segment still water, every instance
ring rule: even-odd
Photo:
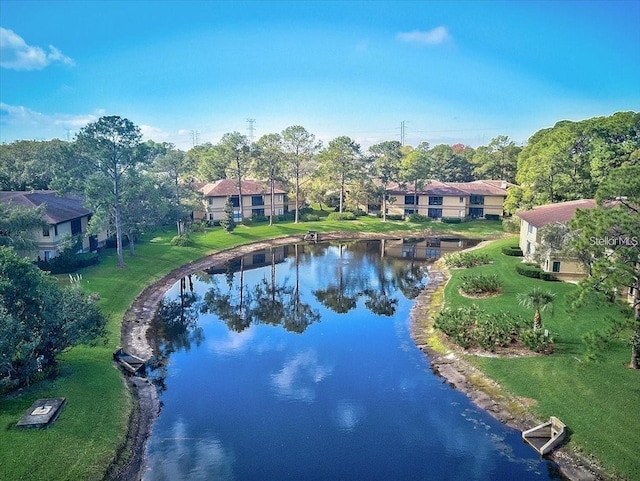
[[[162,409],[148,443],[146,481],[213,480],[259,481],[308,480],[525,480],[556,479],[553,463],[539,458],[532,449],[522,443],[519,432],[507,428],[471,404],[466,397],[431,372],[427,357],[415,347],[409,333],[409,314],[413,300],[428,281],[426,258],[437,257],[443,250],[464,248],[466,241],[433,239],[416,242],[397,240],[288,246],[257,252],[182,279],[167,294],[159,309],[154,336],[161,364],[153,375],[161,391]]]

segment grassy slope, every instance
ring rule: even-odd
[[[389,222],[385,224],[374,218],[363,218],[353,222],[335,222],[327,221],[297,224],[289,223],[248,227],[240,226],[230,235],[218,229],[194,235],[195,246],[187,248],[172,247],[169,242],[174,232],[161,233],[139,245],[135,259],[125,255],[126,270],[117,269],[114,251],[106,251],[100,265],[86,270],[82,273],[85,290],[100,294],[100,305],[109,316],[108,337],[105,342],[93,347],[81,346],[68,350],[59,358],[60,376],[52,381],[43,381],[8,398],[0,398],[0,479],[7,481],[48,480],[100,480],[125,434],[131,403],[119,373],[112,365],[111,354],[120,341],[120,325],[123,314],[137,294],[147,285],[175,268],[212,252],[261,239],[291,235],[301,235],[310,229],[320,231],[393,232],[422,230],[426,226],[401,222]],[[56,423],[46,431],[22,431],[14,428],[16,422],[34,400],[45,397],[67,397],[67,404]],[[485,221],[452,226],[439,224],[427,225],[437,231],[456,230],[466,235],[484,237],[501,229],[499,222]]]
[[[581,338],[585,332],[603,327],[605,316],[617,316],[620,312],[613,306],[587,306],[571,312],[569,297],[576,286],[566,283],[552,283],[524,277],[517,274],[512,266],[521,260],[500,254],[501,246],[513,244],[513,240],[501,240],[484,249],[497,261],[491,265],[474,268],[473,271],[497,273],[504,280],[504,293],[497,298],[471,301],[458,295],[459,277],[464,271],[453,271],[452,279],[445,291],[448,306],[476,303],[490,310],[502,310],[519,313],[532,319],[533,312],[518,305],[516,295],[537,285],[556,293],[553,314],[542,313],[544,327],[549,329],[555,339],[555,353],[550,356],[516,359],[472,358],[470,360],[515,395],[538,400],[535,411],[541,418],[556,415],[569,426],[572,440],[578,448],[600,460],[606,469],[632,479],[640,479],[640,457],[637,452],[640,429],[638,410],[640,403],[640,373],[624,367],[630,357],[630,347],[624,342],[614,339],[602,363],[581,363],[584,347]]]

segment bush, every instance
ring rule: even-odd
[[[437,314],[434,321],[435,327],[441,330],[463,348],[479,347],[488,350],[494,350],[496,346],[504,347],[518,340],[519,334],[525,330],[529,322],[523,318],[506,312],[494,313],[488,313],[476,305],[468,307],[461,307],[457,309],[446,308]]]
[[[367,212],[360,208],[352,208],[354,209],[350,209],[347,211],[354,213],[355,216],[358,217],[366,216],[367,214]]]
[[[81,268],[98,264],[100,260],[97,253],[81,253],[83,254],[63,255],[53,258],[48,261],[39,261],[37,264],[40,269],[46,271],[51,272],[51,274],[62,274],[71,273]]]
[[[528,277],[533,278],[541,278],[543,271],[538,265],[524,264],[517,264],[515,267],[518,274]]]
[[[543,353],[550,353],[552,350],[553,338],[549,336],[547,330],[530,328],[521,330],[519,334],[519,338],[526,347],[532,351]]]
[[[502,227],[505,232],[512,233],[520,233],[520,227],[521,223],[520,218],[514,215],[513,217],[503,218]]]
[[[509,246],[501,248],[502,253],[508,256],[521,257],[523,257],[523,252],[520,248],[519,246]]]
[[[183,234],[178,236],[174,236],[170,241],[171,245],[176,246],[185,247],[193,245],[193,241],[189,235],[190,234]]]
[[[502,285],[500,279],[496,274],[478,274],[474,275],[461,276],[462,285],[461,283],[461,290],[468,294],[477,295],[500,292]]]
[[[500,215],[496,214],[486,214],[485,217],[486,220],[500,220]]]
[[[320,219],[320,217],[318,215],[314,214],[308,214],[308,213],[302,215],[301,220],[304,222],[312,222],[319,221]]]
[[[355,214],[352,212],[333,212],[329,214],[327,218],[330,220],[355,220],[356,218]]]
[[[442,217],[441,221],[442,223],[453,224],[458,224],[462,223],[463,219],[459,217]]]
[[[487,264],[491,261],[489,257],[486,253],[468,252],[458,252],[454,253],[448,254],[443,257],[445,263],[448,267],[461,268],[467,268]]]
[[[269,222],[267,221],[270,219],[266,216],[262,215],[256,215],[249,218],[244,219],[243,222],[244,225],[250,225]]]
[[[432,220],[428,217],[420,214],[412,213],[414,214],[408,214],[407,217],[407,221],[415,223],[424,223],[429,222]]]
[[[295,218],[295,214],[291,213],[286,213],[288,214],[281,214],[276,217],[276,218],[278,222],[282,222],[293,221]]]
[[[205,232],[206,230],[207,225],[206,221],[202,220],[191,223],[189,230],[192,232]]]
[[[404,220],[404,216],[401,214],[387,214],[386,219],[387,217],[387,220],[397,221]]]
[[[556,281],[558,280],[556,276],[549,272],[544,272],[544,271],[540,273],[540,278],[545,281]]]

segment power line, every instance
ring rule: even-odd
[[[198,145],[199,145],[199,138],[200,132],[197,130],[193,130],[191,131],[192,139],[192,146],[194,147]]]

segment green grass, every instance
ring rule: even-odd
[[[497,221],[478,221],[455,225],[435,223],[417,224],[400,221],[381,222],[378,218],[362,217],[352,221],[328,221],[301,223],[263,224],[250,227],[238,226],[231,235],[219,228],[193,234],[194,245],[190,247],[177,247],[169,245],[174,231],[160,232],[143,240],[137,248],[137,255],[132,259],[125,250],[126,269],[118,270],[114,250],[103,253],[100,265],[82,270],[85,291],[100,294],[100,306],[109,316],[107,340],[94,347],[81,346],[68,350],[59,358],[60,374],[56,379],[43,381],[8,397],[0,398],[0,477],[3,481],[56,480],[101,480],[118,447],[123,442],[132,405],[120,374],[112,364],[112,352],[120,342],[121,321],[125,311],[143,288],[176,268],[213,252],[243,244],[270,238],[305,234],[308,229],[325,232],[414,233],[429,229],[436,233],[457,232],[464,236],[482,238],[501,235],[501,223]],[[43,397],[67,397],[67,404],[56,423],[47,430],[18,430],[13,426],[34,400]]]
[[[554,414],[569,426],[571,443],[575,448],[598,459],[606,470],[616,478],[640,479],[640,457],[638,450],[640,435],[640,372],[626,368],[630,358],[630,347],[622,340],[613,340],[602,363],[586,363],[582,359],[586,349],[581,339],[585,332],[605,327],[605,316],[620,316],[620,310],[612,305],[590,305],[571,311],[569,295],[577,288],[570,283],[547,282],[518,275],[514,267],[521,259],[501,254],[500,249],[514,242],[508,239],[495,242],[483,249],[494,259],[495,263],[466,270],[454,270],[450,281],[445,290],[446,305],[454,307],[475,303],[489,310],[519,313],[533,320],[533,311],[518,305],[516,295],[537,286],[555,293],[553,314],[542,313],[543,327],[550,330],[555,340],[555,353],[549,356],[512,359],[469,357],[470,361],[515,395],[537,400],[534,412],[542,419]],[[461,275],[472,273],[498,274],[503,281],[503,293],[499,297],[473,300],[458,295]]]

